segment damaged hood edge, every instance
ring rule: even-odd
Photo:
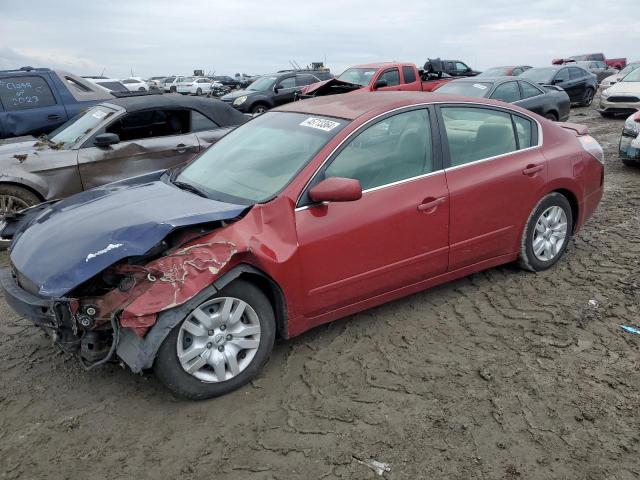
[[[10,247],[10,257],[13,267],[37,287],[40,295],[50,298],[59,298],[112,265],[126,258],[143,255],[176,229],[237,218],[252,206],[230,204],[204,198],[178,188],[161,180],[162,172],[155,172],[122,182],[118,182],[77,194],[64,200],[34,211],[33,215],[23,218]]]

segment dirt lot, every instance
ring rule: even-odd
[[[607,152],[606,194],[600,209],[570,245],[567,254],[556,268],[541,274],[526,273],[511,266],[493,269],[328,325],[277,346],[267,370],[248,387],[220,399],[197,403],[174,399],[151,375],[135,376],[115,365],[87,374],[73,360],[58,352],[41,333],[11,312],[0,297],[0,478],[182,478],[257,479],[376,478],[375,471],[357,460],[373,459],[390,464],[389,479],[640,479],[640,337],[620,332],[616,326],[640,320],[639,260],[640,248],[640,171],[623,167],[617,157],[617,144],[623,120],[603,120],[592,109],[573,109],[572,121],[586,123]]]

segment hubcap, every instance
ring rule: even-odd
[[[540,261],[549,261],[556,257],[562,248],[566,240],[567,232],[567,218],[563,209],[557,206],[553,206],[546,209],[537,220],[533,237],[533,243],[532,245],[534,254]]]
[[[0,194],[0,217],[7,214],[16,212],[29,207],[29,205],[23,200],[15,196],[3,194]]]
[[[244,370],[252,361],[259,347],[261,332],[258,315],[250,305],[239,299],[231,297],[222,297],[205,302],[197,308],[185,319],[180,328],[177,341],[177,356],[182,367],[186,372],[204,382],[219,382],[231,379]]]

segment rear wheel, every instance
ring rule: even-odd
[[[573,220],[571,206],[566,197],[559,193],[555,192],[544,197],[536,206],[531,213],[522,236],[519,263],[522,268],[533,271],[540,271],[548,269],[560,259],[566,249],[572,230]]]
[[[266,296],[253,284],[240,280],[236,280],[209,299],[203,302],[172,330],[160,347],[154,365],[155,373],[162,383],[177,395],[192,399],[204,399],[226,394],[246,384],[259,373],[271,354],[275,338],[275,318],[272,306]]]
[[[583,98],[580,104],[581,106],[586,107],[590,106],[593,101],[594,95],[594,90],[591,88],[587,88],[583,94]]]
[[[545,114],[545,118],[555,122],[556,121],[558,121],[558,115],[553,112],[549,112]]]
[[[0,185],[0,217],[8,214],[17,212],[24,209],[37,204],[42,201],[32,192],[22,187],[14,185],[4,185]]]

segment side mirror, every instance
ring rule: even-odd
[[[276,95],[278,93],[279,89],[279,88],[277,85],[273,87],[273,91]]]
[[[553,80],[552,80],[551,84],[554,85],[563,83],[563,80],[561,79],[555,79]]]
[[[384,79],[381,79],[377,80],[374,86],[374,89],[376,89],[389,86],[388,85],[388,82]]]
[[[467,67],[466,72],[468,73],[472,72],[472,69],[469,67]]]
[[[119,143],[120,139],[118,135],[113,133],[104,133],[96,136],[94,142],[95,145],[99,147],[104,147],[115,144]]]
[[[339,177],[331,177],[322,181],[309,190],[309,196],[313,202],[346,202],[358,200],[362,197],[362,188],[359,180]]]

